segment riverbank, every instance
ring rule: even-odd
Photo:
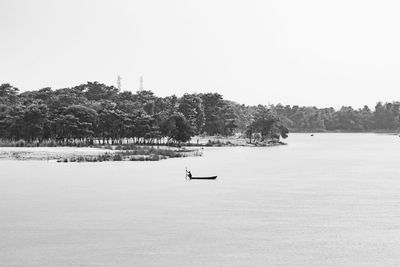
[[[82,156],[97,156],[106,153],[111,153],[113,150],[106,149],[83,147],[85,148],[71,147],[0,147],[0,159],[28,160],[56,160],[66,158]]]
[[[202,152],[197,149],[162,148],[152,147],[135,146],[128,149],[114,149],[100,148],[78,147],[0,147],[0,160],[44,160],[62,162],[91,162],[114,161],[156,161],[170,158],[196,156],[201,156]]]
[[[276,141],[260,142],[254,141],[250,144],[248,138],[242,138],[238,136],[225,137],[219,136],[195,136],[189,143],[173,146],[164,145],[160,146],[148,144],[149,145],[139,145],[130,143],[126,143],[117,145],[103,145],[97,144],[89,146],[84,143],[72,143],[71,146],[57,146],[56,142],[49,141],[38,143],[30,143],[22,140],[18,141],[10,141],[0,140],[0,160],[4,159],[21,160],[54,160],[60,162],[91,162],[114,161],[156,161],[164,159],[180,157],[199,156],[203,155],[199,148],[206,147],[220,147],[239,146],[252,147],[259,146],[268,147],[273,146],[286,145],[286,143]]]
[[[249,141],[249,138],[243,138],[239,136],[221,137],[223,136],[197,136],[192,138],[191,142],[184,146],[200,146],[210,147],[233,146],[244,146],[248,147],[261,146],[269,146],[286,145],[286,143],[278,141],[273,141],[271,140],[267,142],[259,142],[253,140],[251,144]]]
[[[400,130],[378,130],[360,131],[341,130],[331,131],[318,129],[314,130],[300,130],[290,129],[290,133],[310,133],[308,134],[315,133],[367,133],[386,134],[398,135],[400,134]]]
[[[252,139],[251,144],[249,138],[244,138],[240,135],[226,137],[222,136],[196,136],[186,143],[171,143],[157,142],[144,144],[140,143],[135,143],[130,140],[120,140],[122,142],[106,144],[101,144],[99,140],[95,140],[90,144],[85,141],[76,140],[65,144],[60,144],[53,140],[45,140],[40,142],[36,141],[29,142],[22,140],[15,141],[9,140],[0,140],[0,147],[24,148],[55,148],[59,147],[82,148],[120,150],[126,150],[126,148],[139,147],[152,147],[154,146],[167,148],[172,147],[210,147],[233,146],[268,146],[285,145],[285,143],[274,140],[263,141],[263,142]]]

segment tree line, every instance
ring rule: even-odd
[[[188,142],[193,136],[201,134],[229,136],[239,132],[249,135],[251,141],[253,134],[263,140],[273,138],[287,137],[288,130],[281,122],[279,116],[271,109],[266,106],[249,107],[226,100],[218,93],[185,94],[181,97],[174,96],[156,97],[152,91],[144,90],[133,93],[129,91],[120,91],[115,87],[96,82],[88,82],[77,86],[53,90],[49,88],[22,92],[17,88],[9,84],[0,84],[0,138],[4,140],[23,140],[29,142],[41,142],[45,140],[55,140],[58,144],[63,145],[79,141],[89,145],[95,142],[113,144],[128,141],[139,144],[172,143]]]
[[[387,103],[378,102],[372,111],[366,104],[363,108],[355,109],[349,106],[344,106],[337,110],[333,108],[325,108],[319,109],[315,107],[306,107],[292,106],[279,104],[271,107],[281,119],[284,124],[293,131],[344,131],[355,132],[378,131],[398,131],[400,126],[400,102],[385,102]]]
[[[130,140],[134,143],[144,144],[188,142],[194,135],[212,135],[230,136],[238,133],[252,141],[278,140],[282,137],[286,138],[289,131],[313,132],[318,131],[349,131],[353,132],[372,131],[397,131],[400,127],[400,102],[377,103],[372,111],[368,106],[358,109],[343,105],[341,109],[293,106],[280,104],[249,106],[224,99],[219,93],[184,94],[181,98],[176,96],[158,97],[151,91],[143,90],[133,93],[129,91],[120,91],[115,87],[96,82],[89,82],[70,88],[53,89],[49,88],[22,92],[17,88],[9,84],[0,84],[0,140],[23,140],[29,142],[41,142],[45,140],[54,140],[61,145],[79,141],[91,144],[96,141],[102,143],[121,143],[121,140]]]

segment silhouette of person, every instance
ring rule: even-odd
[[[191,180],[192,176],[192,175],[190,171],[187,171],[189,179],[190,178]]]

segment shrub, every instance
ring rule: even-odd
[[[18,147],[25,147],[26,146],[26,142],[23,140],[17,140],[19,141],[15,142],[15,146]]]

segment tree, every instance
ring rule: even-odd
[[[196,134],[200,134],[204,124],[205,118],[204,111],[202,106],[202,102],[201,98],[197,95],[193,94],[185,94],[180,98],[179,103],[178,112],[182,113],[185,117],[189,123],[192,128],[194,133]]]
[[[42,104],[30,104],[25,110],[23,117],[23,126],[22,130],[23,136],[26,140],[32,141],[36,139],[39,140],[43,139],[45,136],[45,132],[46,128],[50,128],[48,124],[49,123],[48,118],[48,109],[46,105]]]
[[[150,115],[154,115],[155,111],[155,105],[156,97],[155,97],[153,92],[149,90],[139,90],[141,91],[137,91],[136,94],[132,96],[134,101],[140,104],[143,109],[146,113]]]
[[[14,140],[18,140],[24,136],[22,136],[24,124],[24,111],[25,107],[18,105],[12,105],[0,104],[0,138],[10,139]]]
[[[67,114],[65,115],[61,115],[57,117],[53,120],[53,124],[55,135],[56,140],[61,141],[67,140],[70,141],[73,139],[78,137],[79,135],[81,125],[78,118],[71,114]]]
[[[274,112],[266,106],[262,105],[258,105],[251,124],[248,127],[247,134],[250,139],[250,144],[253,134],[259,134],[261,141],[265,141],[268,139],[272,139],[287,138],[289,130],[285,126],[281,124],[279,118],[275,112]]]
[[[205,94],[200,94],[202,101],[204,109],[205,119],[205,123],[203,129],[208,135],[215,135],[219,134],[224,135],[230,135],[237,126],[236,121],[237,117],[232,107],[228,101],[223,100],[222,95],[215,93],[209,93]]]
[[[7,83],[0,85],[0,104],[9,104],[13,103],[17,100],[17,96],[19,92],[19,89]]]
[[[237,117],[231,104],[227,102],[225,102],[223,107],[221,108],[220,112],[220,116],[221,130],[221,134],[227,136],[233,135],[234,131],[237,127]]]
[[[97,118],[98,114],[94,109],[81,105],[71,105],[64,111],[64,115],[70,115],[77,119],[76,120],[77,128],[73,130],[73,136],[76,138],[86,138],[93,137],[94,135],[97,124]],[[66,117],[72,120],[70,121],[75,121],[75,119],[71,119],[71,117]]]
[[[117,87],[112,86],[108,86],[104,84],[96,82],[86,82],[88,83],[77,86],[72,89],[76,90],[81,91],[88,100],[93,100],[97,101],[102,100],[113,100],[117,97],[118,91]]]
[[[99,134],[103,139],[103,143],[105,139],[106,140],[111,139],[112,143],[113,143],[118,139],[129,136],[129,126],[131,125],[131,121],[129,115],[121,110],[104,108],[98,113],[99,117],[99,121],[98,126]]]
[[[146,138],[151,136],[147,136],[147,134],[151,131],[152,127],[153,119],[151,116],[144,112],[138,112],[135,114],[134,121],[134,136],[139,139],[141,138],[142,139],[144,144],[146,142]]]
[[[194,134],[193,130],[189,123],[186,119],[184,115],[181,113],[177,112],[173,114],[163,123],[161,131],[164,133],[166,133],[169,138],[174,140],[178,142],[185,142],[189,141]]]
[[[374,128],[373,114],[372,113],[370,109],[366,104],[362,109],[359,110],[360,122],[364,130],[369,130]]]

